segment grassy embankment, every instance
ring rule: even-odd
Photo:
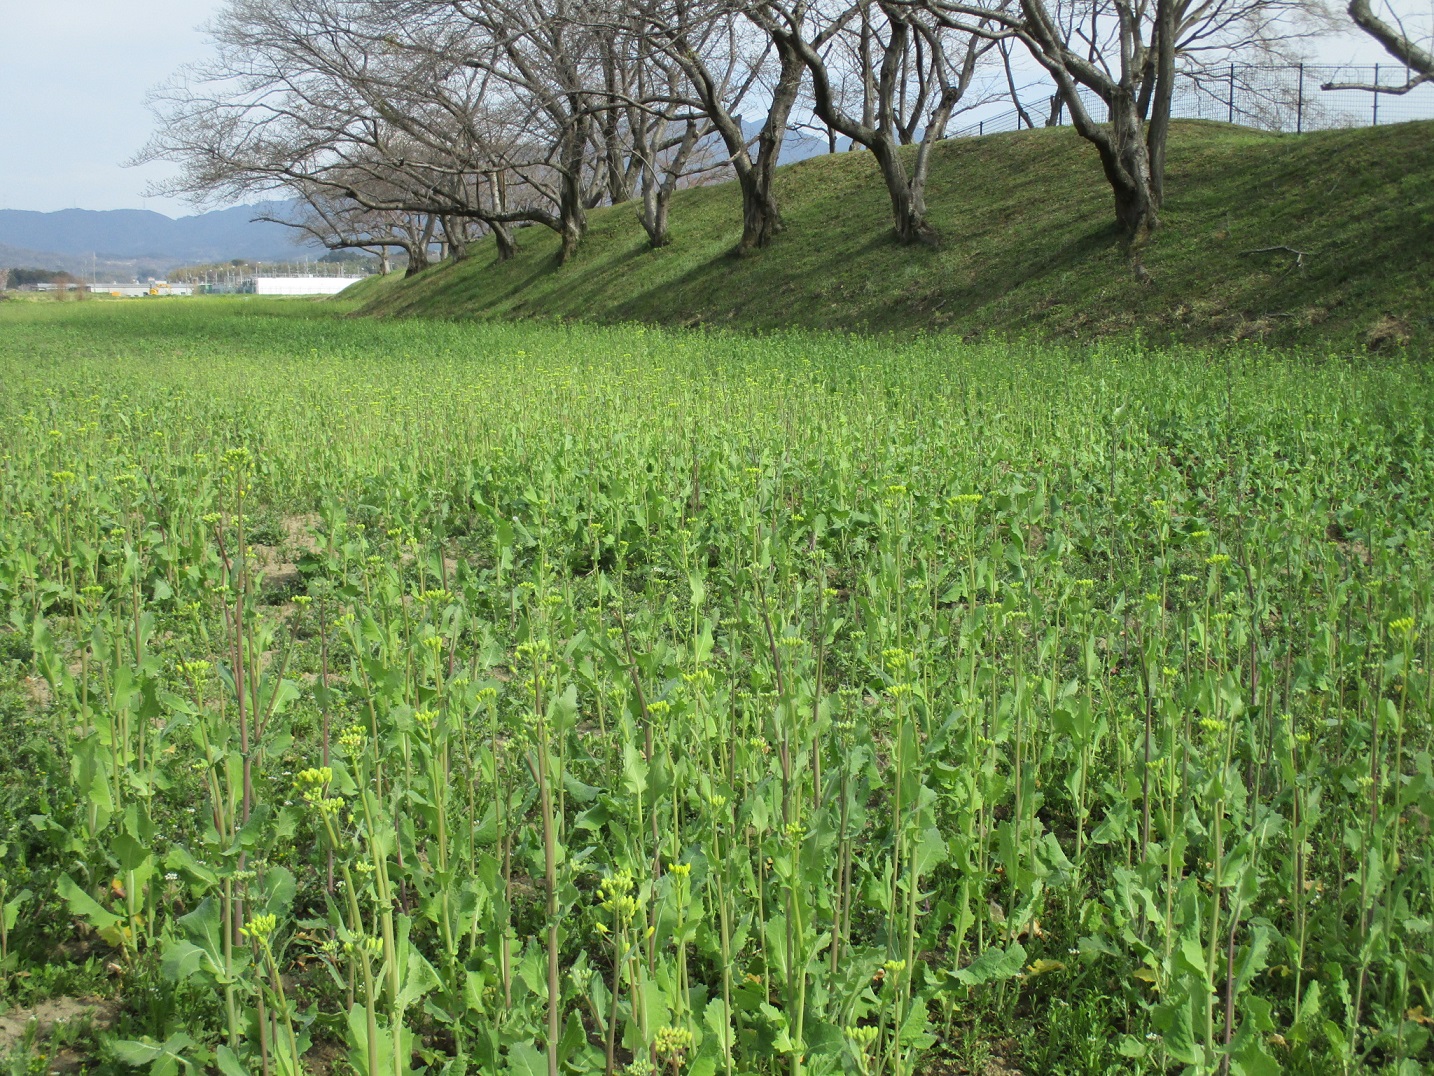
[[[442,316],[532,316],[764,329],[793,325],[834,330],[1026,334],[1078,340],[1138,333],[1156,342],[1218,343],[1250,339],[1281,346],[1427,350],[1434,338],[1434,285],[1428,269],[1434,242],[1434,122],[1293,136],[1187,121],[1173,131],[1163,228],[1146,259],[1154,283],[1142,287],[1126,268],[1112,223],[1111,203],[1094,152],[1067,128],[948,141],[935,155],[928,202],[943,241],[939,251],[901,247],[891,239],[886,196],[868,154],[819,157],[782,169],[778,185],[788,229],[771,249],[742,260],[728,255],[739,234],[738,191],[730,184],[681,192],[674,201],[672,245],[649,250],[632,205],[593,212],[590,235],[574,263],[557,266],[555,237],[541,229],[523,230],[518,259],[498,265],[491,243],[478,244],[465,264],[436,267],[411,281],[375,281],[359,290],[369,313]]]

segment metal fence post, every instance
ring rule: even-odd
[[[1303,92],[1304,80],[1304,65],[1301,61],[1298,70],[1297,118],[1297,134],[1302,133]]]
[[[1378,108],[1379,94],[1377,88],[1380,81],[1380,66],[1377,62],[1374,66],[1374,85],[1377,89],[1372,94],[1373,104],[1373,119],[1372,126],[1378,127]]]

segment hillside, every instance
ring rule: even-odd
[[[1337,349],[1409,347],[1429,352],[1434,334],[1434,122],[1294,136],[1187,120],[1174,124],[1162,231],[1145,259],[1154,281],[1142,286],[1128,270],[1113,232],[1111,202],[1095,153],[1067,127],[947,141],[935,153],[928,200],[943,241],[938,251],[898,246],[889,236],[888,202],[869,154],[822,155],[781,169],[779,189],[788,229],[770,249],[740,260],[729,254],[739,234],[738,192],[732,183],[682,192],[673,201],[671,246],[650,251],[631,206],[593,212],[589,238],[572,264],[556,266],[556,238],[540,228],[521,231],[521,253],[512,263],[497,264],[491,244],[479,244],[464,264],[438,266],[407,282],[392,278],[356,286],[366,314],[446,316],[538,316],[766,329],[792,325],[836,330],[1037,333],[1070,339],[1136,333],[1158,341],[1221,342],[1244,339]]]

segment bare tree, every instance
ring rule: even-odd
[[[665,49],[648,27],[649,12],[637,5],[618,4],[607,10],[597,9],[589,12],[601,51],[602,88],[591,95],[601,119],[594,127],[594,155],[607,179],[607,198],[614,206],[640,196],[639,219],[653,248],[665,246],[670,240],[668,225],[671,197],[681,184],[713,170],[706,150],[715,128],[694,100],[684,66]]]
[[[533,223],[558,234],[560,264],[577,253],[593,207],[639,200],[638,216],[653,247],[668,243],[670,198],[680,186],[730,169],[742,191],[742,252],[766,246],[783,227],[773,184],[784,140],[808,79],[813,111],[827,130],[873,152],[890,197],[895,232],[903,242],[936,242],[927,218],[926,187],[932,152],[956,110],[972,101],[981,57],[999,53],[1006,86],[1028,127],[1034,122],[1019,100],[1010,48],[1020,42],[1055,84],[1051,120],[1067,109],[1078,132],[1095,146],[1114,195],[1117,220],[1139,274],[1141,250],[1158,225],[1174,79],[1246,48],[1269,50],[1297,35],[1295,20],[1322,0],[229,0],[211,27],[217,54],[206,64],[185,69],[152,99],[160,128],[141,159],[177,160],[182,170],[161,192],[220,202],[286,192],[309,202],[296,224],[326,243],[408,251],[410,272],[427,263],[434,242],[453,258],[464,258],[476,238],[492,234],[500,260],[516,252],[515,229]],[[755,109],[765,113],[760,125],[743,121]]]
[[[1379,43],[1390,55],[1404,64],[1409,73],[1404,84],[1395,86],[1381,86],[1365,84],[1327,83],[1322,88],[1326,90],[1343,89],[1362,89],[1378,93],[1401,95],[1426,82],[1434,81],[1434,46],[1421,45],[1395,12],[1386,5],[1384,14],[1376,12],[1369,0],[1351,0],[1347,10],[1350,17],[1363,31]]]
[[[891,199],[895,233],[902,242],[936,243],[938,236],[927,220],[925,191],[932,147],[943,137],[953,111],[970,87],[980,58],[996,40],[983,22],[980,33],[953,31],[927,12],[903,3],[876,0],[829,13],[807,6],[765,2],[755,12],[775,40],[798,55],[811,76],[816,113],[829,128],[872,151]],[[858,62],[861,116],[842,106],[830,63],[822,48],[825,40],[848,38],[853,46],[846,52]],[[909,171],[899,149],[917,139],[921,139]]]
[[[756,22],[743,17],[739,6],[727,0],[634,0],[647,36],[680,66],[686,80],[686,104],[702,113],[721,142],[742,195],[743,231],[736,250],[740,254],[768,246],[784,227],[772,184],[791,115],[801,89],[803,64],[794,51],[771,39]],[[765,98],[765,116],[754,137],[744,121],[744,112]]]
[[[160,127],[141,158],[177,160],[182,172],[162,190],[199,200],[226,201],[296,186],[347,198],[365,210],[476,219],[494,233],[501,258],[514,250],[507,226],[530,221],[564,231],[552,184],[543,181],[556,148],[530,120],[529,106],[478,65],[454,61],[448,52],[427,47],[427,40],[402,40],[388,31],[391,4],[324,0],[232,0],[211,27],[217,50],[212,62],[185,69],[151,99]],[[402,23],[412,33],[430,29],[416,19]],[[517,175],[513,182],[494,180],[507,172]]]
[[[1310,33],[1308,17],[1318,12],[1318,0],[1020,0],[1016,6],[1001,8],[959,0],[927,0],[942,20],[973,33],[1018,39],[1050,76],[1077,132],[1096,148],[1115,199],[1116,218],[1138,276],[1146,277],[1140,254],[1159,225],[1172,101],[1178,68],[1196,69],[1250,48],[1271,52]],[[1091,110],[1098,105],[1105,114],[1099,117]]]
[[[391,272],[391,250],[401,250],[406,257],[408,272],[413,273],[426,266],[434,228],[432,215],[369,210],[320,188],[295,188],[293,202],[278,204],[283,209],[268,209],[254,219],[281,224],[298,230],[331,251],[356,250],[379,257],[381,275]]]
[[[525,116],[525,132],[549,149],[540,159],[505,161],[535,187],[552,184],[556,214],[529,213],[525,218],[553,227],[560,237],[559,263],[570,260],[587,230],[589,146],[596,112],[591,91],[600,84],[593,76],[600,69],[602,49],[584,7],[576,0],[452,0],[451,8],[473,31],[466,48],[461,42],[451,43],[437,55],[454,56],[457,43],[464,65],[489,75]]]

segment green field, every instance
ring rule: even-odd
[[[729,256],[740,235],[740,205],[735,183],[680,191],[673,197],[671,246],[651,251],[631,204],[593,211],[589,236],[571,264],[556,265],[557,238],[540,227],[517,232],[522,251],[512,262],[497,263],[491,242],[476,243],[467,262],[437,266],[412,280],[376,280],[364,286],[370,312],[448,317],[553,317],[766,330],[794,326],[832,330],[1092,341],[1118,335],[1162,344],[1256,342],[1329,354],[1374,351],[1434,353],[1434,282],[1428,263],[1434,244],[1434,121],[1288,136],[1209,122],[1176,121],[1171,132],[1163,227],[1144,258],[1153,279],[1144,285],[1131,273],[1114,226],[1111,195],[1094,150],[1068,127],[941,142],[933,154],[928,202],[942,244],[936,250],[900,246],[892,236],[889,203],[870,153],[823,155],[777,171],[776,189],[788,227],[769,248],[745,259]]]
[[[0,304],[0,1054],[7,1072],[433,1073],[872,1074],[1427,1072],[1434,1064],[1431,514],[1434,384],[1428,368],[1399,358],[1309,359],[1260,352],[886,341],[795,332],[761,337],[631,327],[343,319],[331,303],[178,301]]]

